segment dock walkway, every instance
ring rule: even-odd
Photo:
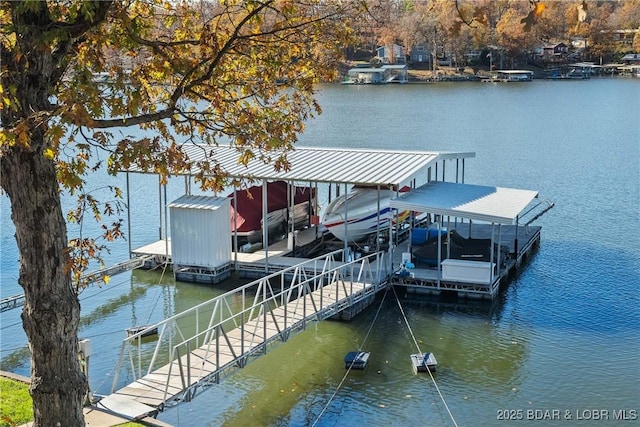
[[[349,263],[334,261],[338,251],[275,273],[229,292],[150,327],[160,330],[155,350],[151,353],[142,347],[142,331],[124,340],[111,394],[100,401],[99,406],[112,412],[134,419],[154,413],[180,401],[189,401],[206,385],[219,382],[222,376],[235,369],[242,368],[253,359],[266,353],[269,345],[287,341],[291,334],[304,330],[308,323],[320,321],[333,316],[350,307],[372,301],[376,293],[387,285],[382,279],[388,277],[388,272],[382,271],[384,254],[374,254]],[[118,382],[120,372],[124,368],[134,381],[123,385]],[[323,266],[319,272],[309,275],[305,267],[311,264],[316,268]]]
[[[0,299],[0,312],[3,312],[24,305],[25,301],[25,294],[18,294]]]

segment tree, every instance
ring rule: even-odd
[[[542,39],[552,42],[556,42],[560,41],[568,43],[566,36],[570,29],[566,17],[568,8],[576,9],[575,4],[567,2],[547,2],[543,15],[539,18],[538,23],[535,29],[535,33]]]
[[[510,7],[501,17],[496,26],[499,45],[505,49],[509,55],[514,55],[522,50],[532,50],[540,41],[536,34],[531,28],[523,24],[523,16],[529,16],[529,1],[521,0],[516,0],[510,3]]]
[[[614,10],[614,4],[606,2],[589,2],[585,1],[587,13],[585,22],[586,26],[586,31],[588,35],[588,55],[593,60],[599,60],[601,64],[608,53],[614,51],[614,34],[613,32],[616,28],[612,26],[609,20]]]
[[[203,189],[218,188],[230,183],[214,157],[194,165],[180,146],[186,139],[211,144],[228,143],[237,147],[240,163],[256,157],[279,168],[287,168],[286,152],[292,149],[307,117],[321,112],[314,98],[313,83],[333,77],[333,63],[349,34],[348,16],[356,10],[347,2],[265,0],[212,2],[160,0],[81,0],[15,1],[1,2],[1,91],[0,184],[9,197],[21,261],[19,281],[26,295],[22,318],[30,349],[34,425],[83,426],[82,406],[88,385],[79,367],[77,335],[80,309],[77,293],[87,259],[98,258],[103,248],[97,237],[69,239],[60,199],[62,191],[76,196],[99,219],[117,211],[113,204],[102,203],[89,195],[83,177],[101,167],[113,174],[130,166],[158,173],[164,181],[175,174],[191,169]],[[103,239],[109,240],[121,236],[119,220],[107,225],[105,219]],[[131,127],[143,128],[148,136],[141,139],[126,134]],[[66,215],[69,221],[82,221],[82,208]],[[116,138],[115,126],[126,135]]]

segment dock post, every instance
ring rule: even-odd
[[[80,360],[80,367],[86,378],[89,385],[89,363],[90,357],[92,353],[91,346],[91,339],[84,339],[78,341],[79,349],[78,356]],[[93,395],[91,390],[89,386],[85,400],[90,404],[93,400]]]
[[[518,239],[519,221],[519,217],[516,217],[515,233],[514,246],[514,252],[516,255],[517,258],[518,250]]]

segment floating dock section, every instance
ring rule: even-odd
[[[404,288],[407,293],[423,294],[438,296],[457,296],[476,299],[493,299],[510,280],[515,277],[526,262],[540,246],[541,227],[533,226],[501,226],[501,240],[502,258],[493,262],[459,259],[442,259],[440,271],[436,264],[438,258],[423,258],[422,246],[413,246],[404,254],[410,254],[413,268],[402,268],[396,271],[390,282]],[[493,226],[485,224],[459,223],[449,228],[466,238],[481,239],[490,239]],[[401,254],[394,254],[394,262],[402,266]],[[447,250],[446,235],[442,239],[442,252]]]
[[[437,361],[435,357],[432,353],[419,353],[417,354],[413,354],[410,356],[414,373],[431,371],[429,372],[435,372],[437,365]]]
[[[393,276],[392,283],[405,286],[409,292],[445,295],[449,294],[474,298],[494,299],[502,284],[507,282],[540,244],[541,228],[529,225],[534,220],[553,207],[553,203],[539,199],[536,191],[443,182],[432,182],[391,200],[391,206],[400,209],[433,214],[435,221],[431,226],[434,232],[424,233],[430,237],[422,242],[409,241],[395,257],[403,267]]]
[[[348,352],[344,359],[345,365],[345,369],[349,369],[364,370],[366,367],[371,352],[358,351]]]
[[[540,244],[540,227],[532,227],[530,223],[553,206],[551,202],[539,201],[537,191],[464,184],[465,160],[476,156],[473,152],[408,152],[388,150],[362,150],[301,147],[290,153],[291,169],[285,172],[274,172],[272,167],[256,161],[241,167],[237,165],[237,152],[231,147],[206,147],[187,143],[183,147],[193,161],[215,161],[228,171],[230,179],[262,181],[262,222],[269,224],[267,187],[270,181],[281,180],[293,185],[308,183],[311,196],[319,183],[329,183],[329,196],[333,185],[346,195],[349,185],[387,189],[411,187],[409,192],[400,192],[379,210],[389,209],[399,212],[414,212],[429,218],[427,227],[436,227],[436,255],[425,256],[426,249],[403,238],[400,230],[409,232],[417,224],[399,223],[394,232],[379,232],[371,252],[385,252],[388,260],[393,260],[388,280],[409,290],[439,295],[453,294],[475,298],[494,299],[501,285],[508,280]],[[269,227],[264,227],[260,244],[283,239],[270,245],[246,249],[237,244],[230,230],[229,198],[185,195],[169,204],[161,190],[159,205],[165,207],[164,232],[159,241],[129,252],[136,256],[148,255],[149,263],[172,263],[175,279],[206,283],[217,283],[236,273],[243,278],[257,278],[304,262],[302,246],[320,244],[325,229],[319,226],[317,212],[308,212],[317,221],[310,221],[306,229],[294,231],[297,216],[290,214],[278,230],[279,236],[269,234]],[[480,239],[485,239],[489,255],[451,253],[455,237],[477,245]],[[352,247],[349,238],[348,221],[344,221],[343,260],[358,251],[357,245]],[[190,173],[185,173],[185,192],[190,192]],[[171,211],[171,238],[166,238],[169,234],[167,206]],[[359,311],[355,309],[341,314],[349,318]],[[446,164],[455,163],[454,171],[446,173]],[[306,266],[310,275],[321,267]],[[447,176],[455,178],[456,182],[446,182]]]

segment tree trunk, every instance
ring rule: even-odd
[[[31,357],[31,392],[34,410],[34,426],[85,426],[82,408],[88,386],[78,360],[78,330],[80,310],[79,300],[71,285],[70,273],[67,266],[67,238],[66,225],[62,211],[54,161],[45,157],[41,150],[31,150],[17,144],[5,151],[0,161],[0,175],[3,187],[11,200],[12,218],[16,228],[16,237],[21,260],[19,282],[25,293],[25,303],[22,315],[23,326],[29,341]],[[32,129],[32,147],[44,147],[44,134],[42,129]]]

